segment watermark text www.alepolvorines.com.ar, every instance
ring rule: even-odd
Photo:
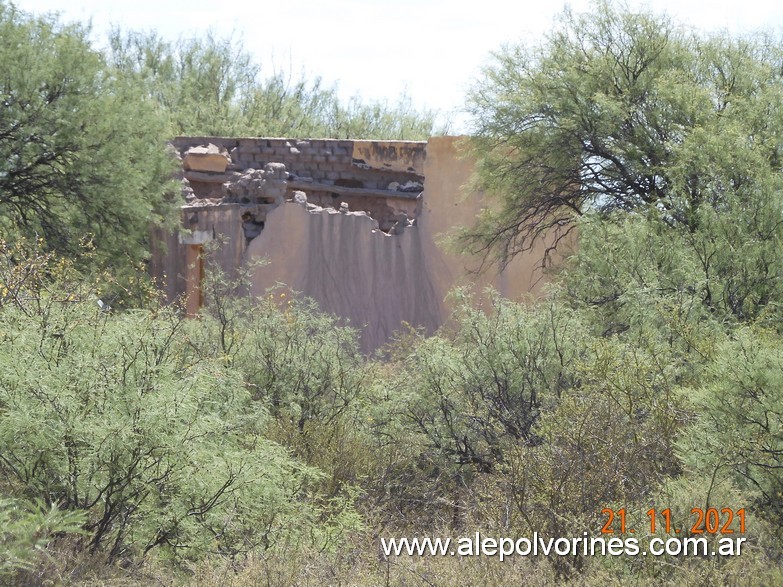
[[[384,556],[475,556],[498,557],[500,561],[510,557],[591,556],[713,556],[717,557],[741,555],[745,537],[716,537],[711,541],[703,536],[652,537],[645,539],[634,537],[592,537],[585,531],[581,537],[544,538],[534,531],[533,536],[514,539],[506,537],[496,538],[482,536],[479,531],[472,536],[464,536],[456,539],[420,537],[380,538],[381,550]]]

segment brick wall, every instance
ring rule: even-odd
[[[423,181],[421,170],[409,171],[397,171],[354,162],[353,156],[355,143],[402,144],[424,153],[426,142],[378,141],[364,141],[321,139],[302,140],[279,138],[178,137],[171,142],[182,154],[190,147],[211,143],[226,150],[231,158],[230,171],[243,171],[250,168],[259,169],[269,162],[277,162],[285,164],[288,171],[297,179],[310,179],[315,182],[328,184],[342,181],[359,182],[364,189],[385,190],[391,182],[404,183],[411,180]]]
[[[197,172],[184,172],[196,197],[200,200],[219,200],[225,196],[224,183],[233,181],[249,169],[263,169],[267,163],[283,163],[286,167],[289,185],[287,198],[291,198],[295,190],[305,191],[310,202],[323,207],[339,207],[344,201],[352,211],[365,211],[377,221],[381,230],[389,231],[402,212],[412,219],[418,214],[417,191],[401,192],[389,187],[409,185],[423,186],[423,163],[425,159],[426,143],[413,141],[362,141],[327,139],[247,138],[203,137],[178,137],[171,142],[183,157],[190,147],[213,144],[228,154],[231,161],[224,173],[208,174]]]

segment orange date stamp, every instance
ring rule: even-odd
[[[745,509],[719,508],[691,508],[690,517],[683,526],[673,522],[672,512],[670,508],[659,510],[652,508],[646,512],[646,518],[643,529],[653,534],[660,531],[670,534],[679,534],[685,532],[691,535],[708,534],[745,534]],[[601,534],[627,533],[632,534],[639,529],[630,526],[625,508],[616,509],[604,508],[601,513],[605,520],[601,530]]]

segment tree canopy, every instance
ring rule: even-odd
[[[173,163],[164,150],[165,138],[158,116],[133,85],[114,75],[101,54],[90,46],[87,27],[77,24],[64,25],[55,17],[33,17],[4,2],[0,2],[0,187],[0,229],[4,235],[19,234],[33,240],[42,239],[48,247],[68,255],[78,255],[83,239],[91,240],[103,260],[112,259],[121,265],[126,257],[136,261],[143,257],[150,222],[161,218],[165,211],[164,194]]]
[[[196,38],[167,41],[156,34],[116,29],[110,35],[109,59],[115,68],[138,84],[167,117],[169,132],[174,135],[253,136],[284,136],[338,138],[363,138],[421,140],[444,130],[436,125],[436,112],[416,109],[406,95],[401,94],[396,103],[363,100],[359,95],[345,101],[339,97],[336,86],[328,86],[319,76],[310,79],[279,68],[266,69],[249,53],[242,48],[242,40],[234,37],[219,38],[211,34]]]
[[[584,15],[566,9],[557,25],[541,44],[508,46],[498,52],[469,97],[469,107],[475,117],[474,153],[479,161],[479,185],[499,195],[501,203],[495,212],[487,211],[475,228],[463,236],[473,251],[492,252],[504,261],[530,247],[534,239],[555,228],[565,233],[575,218],[591,211],[653,212],[661,221],[684,230],[693,230],[701,223],[703,206],[717,209],[780,191],[781,135],[783,128],[783,48],[765,32],[736,38],[725,34],[701,35],[665,17],[601,1]]]

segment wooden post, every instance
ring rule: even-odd
[[[188,219],[188,225],[194,228],[188,232],[179,232],[179,244],[185,246],[185,265],[184,269],[185,289],[185,311],[187,317],[197,317],[203,304],[203,293],[202,282],[204,274],[203,245],[213,239],[212,231],[197,229],[200,220],[195,212]]]
[[[186,286],[186,317],[196,317],[198,314],[203,302],[202,282],[203,274],[203,267],[202,244],[188,244],[186,247],[186,272],[185,276]]]

